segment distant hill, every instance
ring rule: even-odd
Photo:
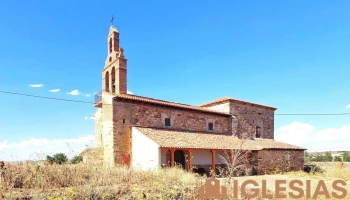
[[[327,152],[329,152],[333,155],[331,156],[340,156],[346,152],[350,153],[350,151],[320,151],[316,152],[306,152],[311,156],[323,155]]]

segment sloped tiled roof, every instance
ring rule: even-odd
[[[306,150],[300,147],[285,143],[280,142],[270,139],[264,139],[256,138],[253,140],[248,139],[246,140],[242,140],[229,135],[222,135],[211,133],[182,131],[166,129],[151,128],[141,127],[133,127],[135,128],[148,137],[156,143],[161,147],[174,148],[181,148],[204,149],[240,149],[251,150],[274,149],[285,149]]]
[[[201,107],[184,104],[160,100],[146,97],[139,96],[128,94],[119,94],[114,97],[114,98],[118,99],[122,99],[138,101],[155,104],[166,106],[174,107],[178,108],[194,110],[210,113],[218,114],[222,115],[231,116],[230,114],[225,113],[209,109]]]
[[[222,98],[211,101],[203,104],[199,105],[199,107],[204,107],[218,103],[220,103],[228,101],[234,101],[238,102],[251,104],[259,106],[268,108],[276,110],[277,108],[261,104],[259,104],[251,102],[246,101],[233,98],[229,97],[222,97]]]

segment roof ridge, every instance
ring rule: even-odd
[[[212,104],[219,103],[232,100],[233,101],[237,101],[245,103],[247,103],[259,106],[275,109],[278,109],[275,107],[266,105],[258,103],[256,103],[244,100],[231,97],[227,96],[223,96],[225,97],[221,97],[221,98],[210,101],[209,102],[198,105],[200,107],[204,107]]]
[[[136,95],[126,94],[117,94],[119,95],[115,95],[114,98],[123,98],[138,101],[142,101],[150,103],[160,104],[164,105],[177,107],[182,108],[195,110],[200,111],[217,114],[229,116],[232,116],[228,113],[222,112],[210,109],[203,107],[186,104],[179,103],[175,102],[167,101],[153,98]]]
[[[160,99],[158,99],[151,97],[147,97],[138,95],[130,94],[123,94],[121,95],[133,96],[143,98],[150,99],[152,100],[165,102],[170,103],[178,104],[188,106],[192,106],[200,108],[201,107],[193,105],[189,104],[186,104],[177,102],[164,100]]]

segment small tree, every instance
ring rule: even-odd
[[[324,156],[326,162],[331,162],[333,160],[333,156],[332,156],[331,152],[326,152]]]
[[[249,154],[249,151],[244,150],[243,145],[244,141],[242,141],[237,149],[232,149],[223,151],[223,153],[219,155],[220,160],[225,164],[227,172],[224,175],[228,176],[230,182],[231,177],[235,176],[246,175],[250,175],[256,166],[254,166],[254,161]]]
[[[49,164],[53,164],[54,162],[54,158],[48,155],[46,156],[46,160]]]
[[[83,160],[82,156],[75,156],[71,159],[71,163],[74,164],[76,164],[82,162]]]
[[[310,161],[310,157],[304,157],[304,163],[309,163]]]
[[[311,161],[311,157],[309,153],[306,151],[305,150],[304,157],[304,161],[305,163],[309,163]]]
[[[304,156],[306,157],[310,157],[310,154],[306,151],[305,150]]]
[[[350,157],[349,152],[344,152],[343,155],[343,161],[346,162],[350,162]]]
[[[335,162],[341,162],[342,160],[340,156],[335,156],[334,159]]]
[[[47,162],[51,164],[55,163],[58,164],[62,164],[67,162],[68,160],[67,156],[63,153],[58,153],[56,154],[52,157],[48,155],[46,156],[47,158]]]

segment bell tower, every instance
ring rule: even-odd
[[[104,68],[102,72],[102,90],[116,95],[119,94],[127,94],[127,60],[124,55],[124,50],[120,47],[119,40],[119,33],[117,29],[111,24],[108,36],[107,41],[108,52]]]
[[[103,162],[105,166],[114,166],[116,162],[116,149],[119,149],[116,142],[117,132],[117,126],[114,125],[114,118],[115,110],[113,98],[117,95],[122,94],[127,94],[127,60],[124,55],[124,50],[120,46],[119,32],[116,27],[113,26],[113,16],[112,18],[106,43],[107,49],[107,56],[102,73],[102,91],[95,96],[95,107],[98,108],[95,114],[95,141],[97,147],[103,148]]]

